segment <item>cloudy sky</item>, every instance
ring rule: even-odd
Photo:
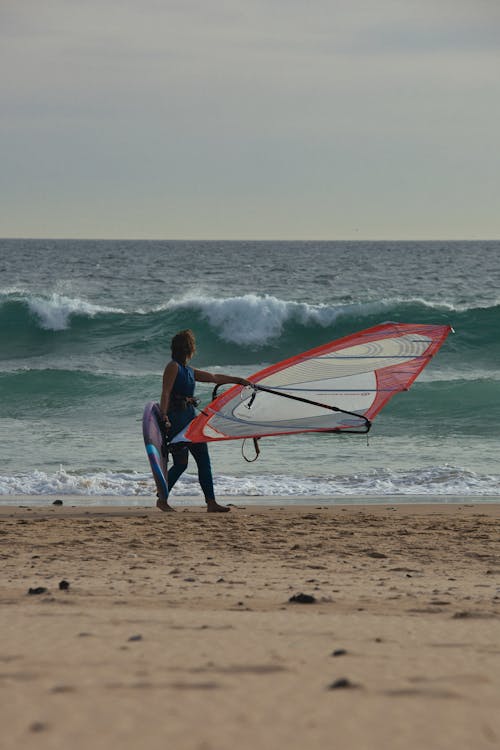
[[[0,237],[58,237],[194,239],[488,239],[500,237],[500,2],[494,0],[42,0],[0,0]]]

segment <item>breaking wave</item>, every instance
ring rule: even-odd
[[[73,352],[77,343],[81,355],[85,350],[115,352],[117,360],[124,356],[139,360],[152,355],[164,355],[171,335],[180,328],[189,327],[195,329],[204,361],[213,365],[248,361],[248,351],[255,362],[255,351],[262,352],[261,361],[269,353],[274,361],[358,330],[389,320],[395,321],[451,324],[458,333],[446,346],[474,352],[486,351],[500,362],[500,341],[498,335],[500,304],[484,307],[469,307],[416,299],[393,299],[347,303],[317,304],[281,299],[271,295],[248,294],[230,297],[220,297],[194,294],[171,300],[161,306],[128,311],[53,294],[44,297],[9,293],[0,296],[0,340],[4,358],[55,353]]]

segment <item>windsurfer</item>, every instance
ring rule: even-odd
[[[163,375],[162,391],[160,403],[160,412],[166,428],[169,441],[188,425],[196,415],[195,409],[196,401],[194,397],[195,381],[219,384],[235,384],[246,385],[250,382],[243,378],[222,374],[214,374],[191,367],[188,363],[196,352],[196,344],[193,332],[188,329],[175,334],[171,342],[171,350],[172,358],[166,366]],[[167,479],[169,492],[187,467],[190,452],[197,463],[199,482],[205,497],[208,512],[228,512],[229,507],[218,504],[215,499],[212,471],[208,449],[206,443],[192,443],[188,445],[182,443],[171,449],[173,464],[168,473]],[[163,511],[173,511],[167,500],[157,500],[157,507]]]

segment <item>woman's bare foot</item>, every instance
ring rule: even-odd
[[[220,505],[214,500],[208,500],[206,501],[207,507],[207,512],[221,512],[225,513],[230,511],[230,508],[225,506]]]
[[[166,500],[162,500],[158,499],[156,505],[159,510],[166,512],[175,512],[175,509],[171,506],[170,506]]]

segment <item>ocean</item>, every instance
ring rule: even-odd
[[[240,440],[210,445],[217,497],[225,500],[266,498],[272,502],[347,502],[361,496],[383,503],[393,498],[486,501],[500,494],[500,242],[233,242],[21,240],[0,240],[0,503],[17,503],[20,495],[28,495],[35,505],[40,495],[79,496],[89,504],[98,495],[112,503],[155,504],[155,491],[142,441],[141,422],[144,403],[160,396],[162,371],[170,356],[170,337],[181,328],[193,328],[197,338],[196,368],[246,376],[270,364],[326,342],[385,321],[449,324],[456,330],[408,392],[397,395],[375,419],[370,435],[302,435],[262,439],[260,460],[249,465],[242,459]],[[177,505],[202,503],[193,463],[173,491],[172,502]],[[197,386],[203,404],[210,400],[211,386]]]

